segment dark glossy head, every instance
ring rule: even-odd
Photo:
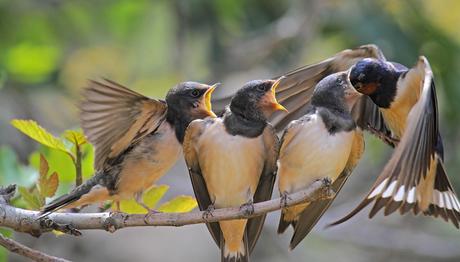
[[[359,92],[370,97],[379,107],[388,107],[396,92],[396,85],[399,74],[391,63],[388,62],[370,58],[365,59],[361,60],[352,67],[349,76],[350,81],[354,88]]]
[[[324,78],[316,85],[312,98],[311,102],[313,106],[320,107],[324,107],[329,109],[338,111],[343,112],[350,112],[354,104],[360,96],[360,95],[352,86],[348,80],[348,76],[346,72],[340,72],[328,76]]]
[[[230,105],[230,109],[233,113],[241,115],[245,118],[256,121],[266,121],[271,114],[278,110],[286,110],[283,106],[278,103],[275,97],[275,90],[282,78],[275,80],[256,80],[248,82],[241,88],[240,88],[232,99]]]
[[[166,102],[168,106],[167,121],[176,127],[176,134],[182,143],[184,133],[186,128],[190,122],[196,119],[201,119],[209,116],[216,117],[212,110],[211,103],[211,94],[217,86],[217,84],[211,86],[195,82],[183,82],[170,89],[166,97]]]

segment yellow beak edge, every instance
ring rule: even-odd
[[[209,115],[213,117],[216,117],[215,113],[212,110],[212,105],[211,100],[212,94],[216,88],[221,84],[219,83],[217,83],[213,85],[208,89],[207,89],[204,95],[205,103],[206,110]]]
[[[281,81],[282,80],[286,77],[285,76],[281,76],[283,77],[278,78],[273,84],[271,88],[271,90],[273,97],[273,107],[275,110],[279,110],[283,111],[288,112],[288,111],[283,105],[279,104],[277,100],[276,99],[276,89],[279,85]]]

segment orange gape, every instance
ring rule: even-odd
[[[368,83],[370,84],[366,84],[362,86],[363,87],[359,89],[360,92],[367,95],[372,94],[376,91],[378,86],[377,85],[376,83]]]

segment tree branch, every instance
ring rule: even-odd
[[[279,198],[254,204],[254,212],[249,213],[245,210],[238,207],[234,208],[215,209],[211,214],[201,211],[195,211],[187,213],[159,213],[147,215],[141,214],[110,213],[106,212],[102,213],[52,213],[48,218],[54,223],[44,223],[43,220],[38,220],[39,212],[21,209],[5,204],[0,203],[0,226],[7,227],[19,232],[29,233],[34,236],[39,236],[43,233],[56,229],[56,225],[66,225],[68,229],[65,233],[74,232],[79,230],[102,229],[110,232],[114,232],[119,229],[127,227],[150,226],[183,226],[185,225],[236,219],[249,218],[258,216],[290,206],[305,202],[309,202],[320,199],[331,198],[334,194],[330,188],[330,180],[324,179],[315,182],[305,190],[291,194],[283,199]]]
[[[0,245],[4,247],[11,252],[13,252],[36,261],[47,262],[55,262],[53,261],[62,262],[66,262],[69,260],[48,255],[39,251],[32,249],[17,242],[11,239],[4,237],[0,232]]]

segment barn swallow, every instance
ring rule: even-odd
[[[222,117],[202,120],[194,120],[187,129],[184,144],[184,153],[195,194],[201,210],[217,208],[234,207],[250,208],[254,202],[265,201],[271,199],[276,172],[276,162],[278,151],[279,141],[271,126],[267,123],[267,119],[273,112],[286,109],[278,103],[275,97],[275,91],[281,80],[251,81],[244,85],[234,96]],[[224,221],[207,225],[212,236],[220,248],[222,261],[248,261],[249,255],[254,247],[259,236],[265,219],[265,215],[255,218]]]
[[[182,82],[167,92],[166,101],[151,99],[112,81],[106,80],[103,82],[91,81],[83,93],[84,98],[81,104],[81,121],[84,132],[88,139],[95,146],[95,175],[69,193],[58,198],[44,207],[42,211],[42,217],[63,207],[69,208],[81,206],[107,200],[113,200],[118,204],[120,199],[130,199],[134,197],[139,204],[146,208],[150,212],[154,212],[142,202],[142,192],[150,187],[172,167],[180,156],[182,151],[182,144],[187,126],[192,120],[215,116],[211,108],[211,95],[217,85],[210,86],[194,82]]]
[[[351,114],[351,110],[361,94],[355,91],[348,79],[347,71],[330,75],[319,82],[313,92],[310,105],[305,114],[297,120],[292,121],[285,130],[282,137],[278,163],[279,190],[282,197],[306,188],[319,179],[328,178],[332,181],[332,187],[337,194],[361,157],[364,149],[364,142],[362,132],[356,125]],[[278,230],[278,233],[283,233],[290,224],[294,228],[294,233],[290,243],[290,248],[294,249],[310,231],[330,205],[334,199],[316,201],[282,209]]]
[[[415,215],[421,212],[425,215],[436,217],[440,216],[446,221],[450,221],[455,227],[459,228],[460,213],[460,202],[447,176],[443,160],[443,144],[439,131],[437,101],[435,85],[431,68],[427,59],[421,56],[415,66],[410,69],[400,64],[380,59],[363,59],[351,68],[350,80],[357,91],[369,97],[379,107],[385,121],[396,138],[400,139],[399,143],[391,157],[364,200],[349,215],[331,224],[336,225],[349,219],[370,203],[375,202],[369,214],[370,219],[380,210],[384,208],[384,216],[399,210],[402,215],[411,209]]]

